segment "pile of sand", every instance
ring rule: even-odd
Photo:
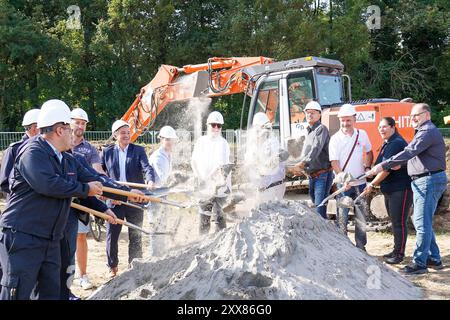
[[[325,221],[302,202],[284,201],[262,205],[241,222],[216,234],[209,235],[198,242],[162,258],[133,262],[133,267],[97,290],[89,299],[420,299],[422,295],[421,290],[397,273],[389,269],[377,260],[354,246],[347,237],[338,230],[331,221]]]

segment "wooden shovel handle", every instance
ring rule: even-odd
[[[128,191],[112,188],[103,186],[102,190],[106,192],[107,192],[124,196],[130,197],[134,197],[138,196],[144,199],[149,202],[154,202],[161,203],[161,199],[140,194]]]
[[[106,220],[109,218],[109,215],[81,205],[76,203],[71,202],[71,206],[72,208],[80,210],[103,219]],[[150,232],[138,226],[118,218],[114,220],[119,224],[124,225],[130,228],[135,229],[147,234],[150,234]]]
[[[118,184],[131,187],[134,188],[139,188],[152,189],[152,187],[146,184],[137,183],[131,182],[120,181],[116,181]]]

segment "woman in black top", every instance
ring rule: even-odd
[[[403,261],[404,257],[407,237],[407,219],[412,206],[413,199],[411,187],[411,180],[407,172],[406,165],[387,171],[380,172],[367,187],[366,192],[372,191],[374,186],[379,185],[385,199],[386,208],[392,223],[392,230],[394,237],[394,248],[392,252],[384,256],[386,263],[393,264],[397,264]],[[394,119],[390,117],[383,117],[379,124],[378,130],[384,142],[375,164],[383,162],[401,151],[408,145],[401,135],[397,132]]]

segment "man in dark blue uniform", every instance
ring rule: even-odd
[[[39,130],[37,128],[37,120],[40,110],[38,109],[31,109],[25,113],[22,124],[25,130],[25,132],[21,140],[13,143],[7,148],[3,157],[2,162],[0,168],[0,190],[6,194],[6,199],[8,200],[10,191],[9,184],[9,178],[13,167],[14,161],[18,152],[19,148],[30,138],[35,136],[39,134]],[[0,265],[0,280],[2,276],[2,270]]]
[[[37,120],[40,110],[38,109],[32,109],[25,113],[22,123],[22,125],[25,129],[25,132],[21,140],[13,143],[6,149],[1,165],[0,170],[0,187],[2,192],[6,193],[8,199],[10,191],[9,184],[9,177],[13,167],[14,161],[17,155],[19,147],[30,138],[39,134],[39,130],[37,128]]]
[[[42,107],[37,123],[42,135],[29,143],[19,151],[13,169],[10,189],[11,193],[7,207],[0,220],[0,260],[4,273],[1,281],[2,287],[0,299],[29,299],[34,288],[39,299],[58,299],[60,295],[60,243],[67,221],[72,196],[83,198],[102,194],[101,184],[71,156],[64,152],[70,148],[70,111],[66,104],[59,100],[48,100]]]

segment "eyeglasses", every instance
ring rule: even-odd
[[[216,128],[221,129],[222,128],[222,124],[216,123],[212,123],[210,124],[212,128]]]
[[[65,131],[71,131],[71,127],[69,126],[61,126],[63,125],[59,126],[55,129],[60,128],[61,128]]]
[[[422,112],[421,112],[417,114],[412,114],[411,113],[410,118],[414,118],[420,116],[420,115],[425,113],[428,111],[424,111]]]

